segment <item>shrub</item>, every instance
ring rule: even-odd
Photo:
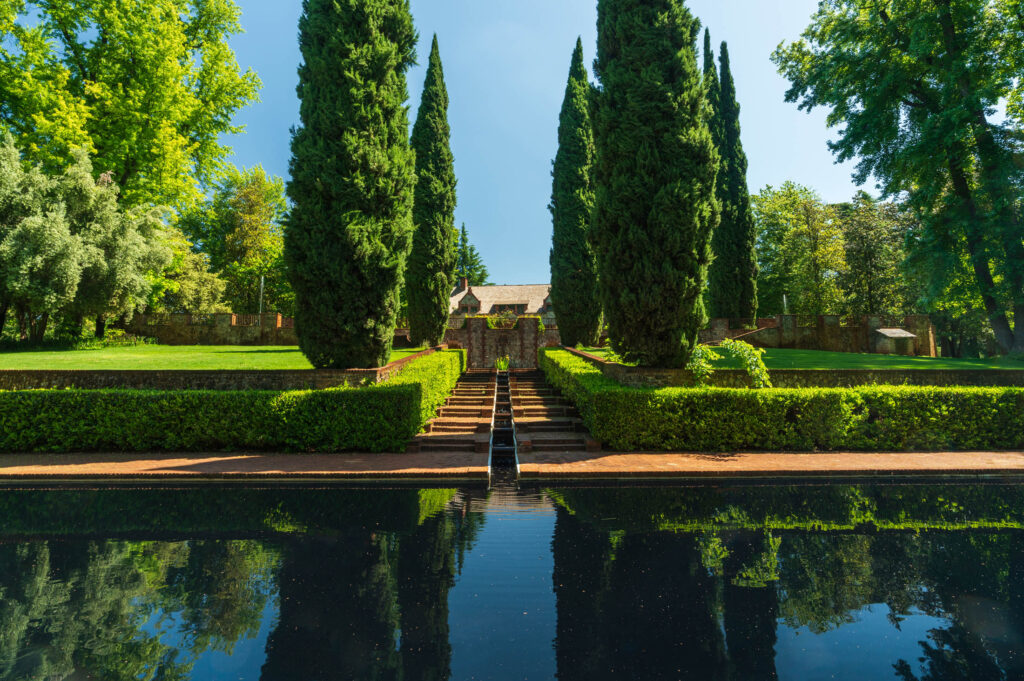
[[[592,435],[615,450],[710,451],[760,450],[777,451],[852,450],[870,451],[999,450],[1024,448],[1024,388],[999,388],[878,386],[856,388],[750,389],[684,388],[643,389],[626,387],[604,376],[595,366],[563,350],[542,349],[539,365],[553,384],[576,405]]]
[[[343,451],[403,451],[408,440],[432,417],[454,387],[466,364],[464,351],[437,352],[412,362],[399,374],[385,383],[361,388],[347,387],[308,391],[222,391],[48,390],[0,392],[0,451],[66,452],[71,451],[212,451],[216,450]]]

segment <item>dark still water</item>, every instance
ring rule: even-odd
[[[0,491],[0,680],[262,680],[267,681],[529,679],[587,680],[631,679],[980,681],[1024,678],[1024,486],[846,486],[541,489],[518,491],[381,489]]]

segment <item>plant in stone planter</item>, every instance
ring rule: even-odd
[[[508,371],[511,365],[511,360],[510,356],[506,355],[501,357],[496,358],[494,364],[496,371]]]

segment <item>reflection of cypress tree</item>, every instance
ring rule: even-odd
[[[322,681],[352,679],[388,680],[400,678],[400,667],[395,645],[397,622],[395,587],[391,567],[389,535],[358,531],[327,540],[306,540],[292,544],[285,550],[279,577],[280,608],[278,625],[268,640],[261,678],[270,681]]]
[[[455,567],[456,529],[451,518],[441,514],[426,520],[409,535],[400,539],[398,570],[398,596],[401,613],[401,640],[402,664],[405,680],[446,681],[450,675],[451,650],[448,626],[448,594],[454,583]]]
[[[768,582],[762,587],[740,586],[733,577],[734,572],[754,564],[763,564],[767,562],[758,554],[766,548],[762,536],[745,533],[729,542],[730,553],[724,587],[724,624],[733,680],[739,681],[773,681],[778,678],[775,663],[775,645],[777,638],[778,595],[775,582]]]
[[[607,569],[610,563],[612,546],[608,532],[597,530],[579,520],[563,508],[558,506],[552,546],[554,561],[553,581],[556,598],[557,620],[555,647],[559,681],[590,681],[601,677],[609,667],[608,650],[603,643],[604,629],[602,623],[601,604],[607,589]]]

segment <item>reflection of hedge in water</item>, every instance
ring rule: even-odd
[[[209,490],[190,491],[12,492],[1,507],[8,536],[0,545],[0,679],[66,678],[76,673],[114,681],[144,678],[186,679],[196,656],[208,650],[231,651],[238,640],[253,636],[263,621],[268,599],[277,597],[280,609],[268,642],[263,678],[283,680],[316,678],[443,679],[449,676],[448,597],[462,554],[474,543],[482,516],[439,512],[455,493],[451,490],[293,491]],[[120,532],[141,535],[165,531],[188,537],[190,533],[256,533],[260,540],[122,541],[70,539],[15,541],[10,535]],[[153,631],[154,615],[173,615],[160,621],[178,633],[163,639]],[[49,505],[56,512],[50,522],[26,516]],[[73,521],[74,508],[83,514],[81,521]]]
[[[824,485],[820,486],[724,487],[664,488],[587,490],[567,489],[546,491],[556,502],[584,521],[611,529],[652,529],[703,532],[727,530],[850,530],[865,526],[888,530],[995,528],[1024,528],[1024,485],[961,486],[938,485],[888,486]]]
[[[5,491],[0,497],[0,536],[121,535],[163,535],[187,536],[198,533],[251,536],[266,533],[300,534],[307,532],[328,533],[353,527],[366,527],[381,530],[410,530],[441,511],[457,492],[453,489],[422,490],[408,489],[376,490],[310,489],[270,490],[196,488],[192,489],[19,491]]]
[[[843,498],[826,490],[675,490],[676,508],[663,508],[658,490],[608,492],[570,490],[557,494],[560,505],[553,544],[555,563],[554,582],[559,614],[556,644],[559,680],[629,679],[635,655],[644,655],[644,678],[776,679],[775,652],[777,621],[821,633],[856,620],[865,606],[885,603],[894,624],[916,612],[950,620],[950,627],[931,630],[923,642],[927,679],[1024,678],[1024,646],[1019,645],[1024,626],[1024,533],[1018,530],[955,532],[936,531],[880,532],[868,524],[847,532],[816,531],[814,522],[851,518],[852,509],[871,508],[865,517],[897,519],[899,503],[905,504],[910,527],[920,527],[922,519],[942,527],[944,519],[929,520],[931,508],[973,501],[978,519],[987,511],[998,521],[1016,497],[1007,488],[954,488],[846,489],[848,504],[833,514],[827,508]],[[706,519],[739,494],[745,499],[744,512],[782,518],[788,526],[809,528],[775,535],[746,518],[743,528],[734,517],[706,523],[700,532],[679,531],[680,514],[698,512]],[[896,663],[896,678],[913,681],[917,655]],[[693,614],[687,621],[674,615],[678,606]],[[684,638],[689,642],[686,655],[678,654]],[[993,496],[991,507],[983,508],[986,496]]]

